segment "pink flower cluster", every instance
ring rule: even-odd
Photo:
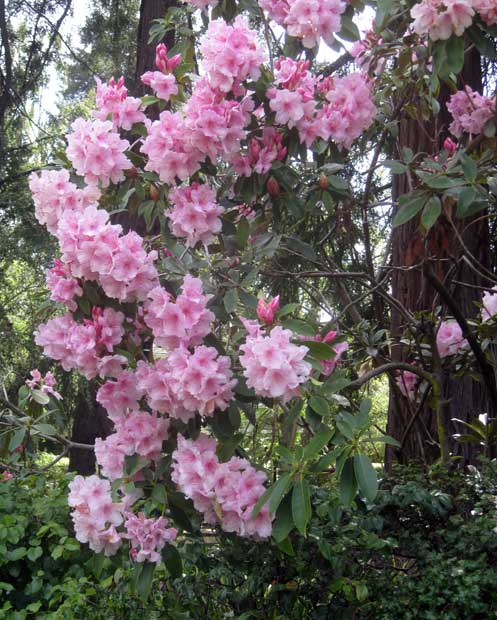
[[[77,304],[74,300],[75,297],[79,297],[83,294],[83,290],[76,279],[72,275],[68,266],[58,259],[54,259],[54,268],[46,271],[46,283],[51,293],[50,300],[62,303],[70,310],[74,312],[77,308]]]
[[[467,340],[463,336],[461,328],[457,322],[452,320],[448,320],[442,322],[437,332],[436,343],[441,358],[451,355],[455,355],[468,346]]]
[[[206,184],[193,183],[189,186],[176,188],[170,193],[169,198],[174,207],[165,213],[171,223],[171,229],[173,234],[178,237],[185,237],[187,247],[193,247],[200,242],[207,245],[212,241],[215,235],[221,231],[222,224],[219,216],[223,213],[223,209],[216,201],[216,193]]]
[[[123,534],[123,538],[128,539],[131,545],[131,555],[136,562],[159,562],[161,558],[160,552],[165,545],[176,539],[178,531],[174,528],[167,528],[168,522],[166,518],[162,517],[156,519],[152,518],[147,519],[143,513],[136,515],[132,513],[127,513],[124,525],[126,529],[126,534]]]
[[[487,321],[496,315],[497,315],[497,285],[490,291],[486,291],[483,296],[482,301],[482,310],[481,314],[483,322]]]
[[[125,457],[137,454],[149,460],[157,460],[160,456],[163,442],[168,436],[169,420],[143,411],[133,411],[125,416],[123,410],[120,415],[114,417],[116,431],[105,439],[96,438],[95,443],[95,452],[97,463],[101,466],[103,475],[111,481],[124,477],[124,470]]]
[[[473,7],[480,15],[482,19],[488,26],[492,26],[497,24],[497,5],[495,0],[473,0]]]
[[[97,553],[103,552],[108,556],[115,554],[121,544],[121,537],[115,528],[123,522],[122,511],[122,505],[113,501],[111,495],[110,481],[102,479],[95,475],[86,478],[77,475],[69,486],[70,491],[68,501],[73,510],[71,514],[77,540],[83,543],[89,543],[90,548]]]
[[[317,79],[307,70],[309,65],[308,61],[295,61],[289,58],[283,58],[276,64],[275,81],[278,88],[271,87],[266,93],[270,101],[270,107],[275,113],[275,123],[298,129],[300,140],[309,147],[317,137],[327,141],[333,139],[339,147],[349,148],[354,140],[366,129],[370,126],[376,114],[376,108],[372,100],[371,87],[365,76],[360,73],[354,73],[342,78]],[[318,108],[319,98],[323,104]]]
[[[143,247],[143,240],[134,230],[122,236],[122,226],[109,224],[109,216],[106,211],[90,206],[80,213],[66,212],[62,216],[57,233],[64,263],[69,266],[74,277],[97,281],[108,296],[124,301],[144,300],[151,289],[157,285],[157,273],[153,263],[157,256],[155,250],[147,253]]]
[[[448,128],[455,136],[459,137],[464,133],[476,135],[481,133],[485,125],[495,114],[495,97],[483,96],[466,85],[465,90],[457,91],[450,99],[447,108],[451,114],[454,120]]]
[[[41,390],[43,393],[52,395],[58,400],[62,399],[61,395],[54,389],[56,384],[56,380],[53,374],[49,370],[43,377],[39,370],[35,369],[31,371],[31,379],[27,379],[25,383],[30,389],[34,389]]]
[[[77,324],[69,313],[62,316],[56,317],[41,325],[35,333],[35,341],[37,345],[43,347],[45,355],[60,362],[65,370],[76,369],[89,379],[97,375],[99,367],[99,358],[103,352],[113,352],[113,347],[121,342],[124,334],[123,324],[124,316],[121,312],[117,312],[110,308],[103,309],[94,307],[92,320],[85,319],[83,324]]]
[[[418,386],[420,379],[418,375],[409,371],[403,371],[399,373],[396,379],[396,383],[402,395],[406,397],[409,400],[414,401],[415,399]]]
[[[96,78],[97,85],[96,94],[96,102],[97,110],[93,111],[93,117],[101,121],[107,121],[110,115],[114,129],[120,128],[129,131],[135,123],[143,123],[146,119],[140,99],[127,96],[127,90],[124,84],[124,79],[122,76],[117,82],[112,77],[107,84],[102,83],[100,79]]]
[[[208,77],[210,85],[224,93],[228,93],[248,78],[256,80],[260,77],[260,66],[265,60],[263,50],[258,44],[256,31],[250,29],[246,19],[238,15],[230,26],[222,18],[210,21],[208,29],[201,42],[200,50],[203,57],[203,67]]]
[[[240,359],[247,382],[247,386],[254,389],[257,394],[267,397],[281,399],[284,403],[298,394],[298,386],[308,380],[312,367],[304,359],[308,351],[308,347],[295,345],[290,341],[295,337],[291,331],[278,326],[273,328],[267,337],[259,330],[248,335],[245,344],[240,347],[242,353]]]
[[[304,47],[312,48],[318,45],[320,38],[329,44],[333,43],[335,33],[341,30],[341,14],[345,11],[347,4],[344,0],[258,0],[260,6],[268,13],[269,17],[285,28],[289,35],[301,39]]]
[[[196,441],[186,440],[179,434],[177,448],[173,453],[172,479],[186,496],[192,500],[196,509],[204,514],[205,521],[211,524],[220,523],[223,530],[247,537],[266,538],[271,535],[272,526],[268,506],[264,506],[256,517],[252,517],[253,508],[265,490],[266,474],[256,470],[244,459],[233,457],[226,463],[220,463],[216,455],[216,441],[201,434]]]
[[[142,391],[137,386],[137,380],[135,374],[130,371],[122,370],[118,375],[116,381],[108,381],[99,388],[96,399],[106,410],[111,420],[116,424],[123,423],[123,418],[128,411],[139,409],[138,402],[142,395]]]
[[[89,186],[82,190],[78,189],[76,185],[70,181],[70,176],[68,170],[43,170],[40,175],[32,173],[29,178],[29,185],[34,202],[36,219],[43,225],[45,225],[50,233],[56,234],[59,221],[63,212],[68,211],[81,212],[85,207],[97,203],[101,193],[95,186]]]
[[[130,146],[128,141],[120,138],[119,134],[115,132],[112,122],[99,120],[87,121],[82,118],[78,118],[71,124],[72,132],[67,137],[68,146],[66,153],[73,165],[77,174],[84,177],[86,183],[90,185],[96,185],[100,182],[103,187],[107,187],[110,182],[118,183],[124,179],[124,170],[130,169],[132,165],[128,158],[124,155],[124,151]]]
[[[345,341],[334,344],[332,344],[339,333],[335,331],[329,331],[324,337],[318,334],[313,337],[302,337],[301,339],[305,341],[312,340],[319,342],[323,342],[330,345],[334,352],[334,356],[326,360],[321,360],[321,364],[323,368],[322,372],[325,376],[329,376],[340,362],[343,355],[349,348],[349,344]]]
[[[145,323],[153,332],[155,344],[168,349],[173,349],[182,345],[187,347],[199,345],[205,336],[209,334],[211,330],[210,326],[215,317],[211,311],[205,308],[211,296],[203,295],[202,281],[189,275],[185,276],[180,294],[175,301],[171,301],[171,296],[163,287],[156,287],[149,294],[149,299],[145,304]]]
[[[237,174],[250,177],[254,172],[258,174],[266,174],[271,168],[274,161],[282,161],[286,156],[287,152],[287,148],[282,145],[282,135],[272,127],[264,127],[261,138],[252,138],[248,146],[248,152],[246,155],[238,154],[232,161]]]
[[[153,367],[139,361],[136,375],[138,388],[146,395],[149,406],[155,410],[186,422],[198,413],[205,416],[212,416],[216,408],[224,412],[233,398],[233,389],[237,382],[232,377],[229,357],[219,355],[214,347],[198,346],[192,352],[182,347],[176,349],[165,358],[158,360]]]
[[[454,34],[459,37],[464,33],[465,29],[471,26],[474,14],[473,4],[473,0],[424,0],[413,6],[410,13],[412,18],[414,19],[413,26],[414,31],[421,36],[428,35],[433,41],[440,40],[447,40]]]

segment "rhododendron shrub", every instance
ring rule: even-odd
[[[440,215],[476,207],[485,192],[466,142],[489,129],[495,98],[456,88],[448,106],[457,143],[447,138],[434,156],[402,152],[405,161],[381,160],[379,147],[370,158],[371,141],[395,141],[398,119],[392,120],[392,94],[409,76],[397,60],[399,43],[382,35],[382,14],[356,55],[360,68],[328,73],[315,60],[316,47],[353,31],[352,7],[341,1],[260,1],[256,15],[223,15],[226,3],[196,1],[178,11],[203,10],[203,33],[195,50],[182,40],[175,51],[158,45],[155,68],[140,78],[155,93],[138,100],[129,96],[123,78],[97,82],[95,109],[72,124],[65,151],[72,170],[45,170],[30,177],[36,217],[56,239],[60,252],[46,279],[55,313],[38,327],[34,338],[47,357],[97,383],[96,401],[106,410],[113,432],[94,443],[99,475],[74,478],[69,499],[78,540],[110,556],[124,549],[136,563],[155,563],[172,554],[177,535],[201,526],[208,535],[231,533],[258,541],[272,537],[286,551],[291,531],[306,535],[312,512],[310,476],[331,471],[340,479],[342,502],[350,507],[357,494],[373,502],[378,488],[376,471],[363,449],[372,404],[352,393],[378,374],[388,373],[397,396],[407,402],[440,388],[440,373],[475,355],[475,347],[460,316],[444,304],[420,318],[404,313],[411,323],[395,338],[355,317],[355,332],[313,284],[312,278],[344,282],[348,276],[326,252],[325,243],[336,234],[352,235],[355,255],[364,251],[353,209],[361,210],[363,230],[368,232],[368,213],[387,204],[377,194],[386,174],[409,174],[413,189],[396,210],[395,227],[420,214],[422,242]],[[449,80],[438,58],[448,40],[470,27],[476,7],[462,1],[442,4],[430,1],[401,14],[406,38],[415,43],[404,62],[422,75],[433,69]],[[371,273],[353,272],[354,289],[330,288],[330,295],[346,299],[346,310],[357,306],[364,285],[398,310],[390,296],[388,280]],[[249,436],[270,418],[272,442],[267,453],[250,451]],[[492,330],[496,294],[485,293],[476,329]],[[253,26],[262,21],[264,33],[272,33],[270,19],[285,29],[285,47],[268,42]],[[309,216],[321,238],[314,247],[298,237],[300,223]],[[303,267],[295,277],[296,299],[288,299],[277,278],[293,279],[288,257]],[[29,385],[56,398],[50,377],[34,374]],[[423,81],[423,114],[439,81]],[[380,75],[393,63],[399,72],[395,88]],[[348,151],[356,149],[369,169],[353,169]],[[389,348],[401,345],[410,364],[395,362]],[[200,73],[192,76],[190,60],[194,51]]]

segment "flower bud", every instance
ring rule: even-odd
[[[327,177],[323,172],[320,176],[319,181],[319,185],[320,189],[324,190],[328,188],[329,184],[329,182]]]
[[[279,295],[266,302],[264,299],[260,298],[258,302],[257,309],[257,314],[259,319],[263,322],[267,324],[271,324],[274,322],[275,316],[280,307],[279,300]]]
[[[268,179],[267,184],[267,190],[270,196],[274,198],[277,198],[280,194],[280,187],[278,181],[272,176]]]
[[[149,192],[149,193],[151,200],[156,201],[158,200],[160,195],[158,189],[154,186],[156,185],[150,185]]]
[[[457,149],[457,142],[454,141],[450,138],[446,138],[443,144],[443,148],[450,154],[448,155],[453,155],[454,153]]]

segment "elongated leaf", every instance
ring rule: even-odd
[[[322,360],[326,360],[331,358],[335,356],[335,352],[331,346],[323,342],[311,341],[306,341],[305,345],[309,350],[311,355],[317,359]]]
[[[322,416],[327,416],[330,412],[328,401],[324,397],[314,395],[310,398],[309,402],[309,406],[318,414]]]
[[[308,444],[304,447],[304,460],[310,460],[317,456],[322,449],[328,444],[332,437],[334,433],[333,429],[329,429],[329,428],[315,435]]]
[[[140,572],[138,576],[136,589],[142,601],[147,602],[150,592],[156,565],[155,563],[145,562],[142,566]]]
[[[286,539],[294,527],[294,524],[292,514],[291,495],[287,494],[278,508],[272,530],[272,534],[275,541],[279,543]]]
[[[462,70],[464,62],[464,56],[465,40],[463,36],[457,36],[453,35],[446,43],[447,64],[448,71],[457,74]]]
[[[166,545],[162,553],[162,557],[171,577],[176,578],[181,578],[183,571],[182,560],[180,555],[176,547],[172,545]]]
[[[26,429],[25,428],[21,428],[16,431],[15,431],[10,440],[9,445],[9,451],[14,451],[23,441],[26,433]]]
[[[358,486],[354,470],[354,462],[353,458],[348,458],[345,462],[341,473],[340,482],[340,499],[345,506],[350,506],[356,495]]]
[[[399,208],[396,213],[393,220],[393,226],[397,227],[402,225],[414,218],[423,208],[425,204],[427,199],[426,195],[422,195],[403,205]]]
[[[301,478],[294,485],[292,493],[292,512],[293,520],[297,528],[302,535],[306,537],[307,526],[311,517],[312,513],[310,498],[310,492],[308,482]]]
[[[432,196],[426,204],[423,210],[421,217],[421,223],[426,230],[429,230],[436,222],[441,213],[442,208],[440,199],[436,196]]]
[[[277,481],[272,488],[273,490],[270,497],[269,504],[269,510],[271,514],[274,514],[277,510],[283,498],[286,494],[291,484],[292,479],[291,474],[286,474],[277,480]]]
[[[369,458],[366,455],[360,454],[354,456],[354,472],[361,492],[369,501],[373,501],[377,495],[378,489],[378,480],[376,472]]]

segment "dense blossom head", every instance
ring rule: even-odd
[[[497,24],[497,3],[493,0],[473,0],[473,7],[480,15],[482,19],[488,26],[492,26]]]
[[[450,355],[454,355],[458,353],[468,345],[467,341],[463,336],[461,328],[457,322],[452,320],[442,321],[442,322],[438,330],[436,340],[437,346],[439,353],[442,358]]]
[[[254,173],[261,174],[265,174],[270,171],[274,161],[282,161],[286,156],[287,152],[287,148],[283,146],[281,134],[274,127],[264,127],[261,138],[251,138],[248,145],[247,152],[237,154],[231,161],[237,174],[249,177]]]
[[[141,81],[152,89],[158,98],[167,101],[173,96],[178,95],[178,86],[175,78],[173,74],[165,74],[159,71],[148,71],[141,76]]]
[[[261,8],[268,12],[269,17],[285,28],[289,35],[301,39],[304,47],[311,48],[317,46],[321,37],[328,45],[334,42],[334,34],[341,30],[341,14],[345,11],[347,4],[344,0],[258,0]]]
[[[454,119],[449,128],[455,136],[460,137],[463,133],[467,133],[475,135],[479,134],[483,131],[484,125],[495,115],[495,97],[484,96],[466,86],[464,90],[457,91],[450,99],[447,108]]]
[[[124,525],[126,532],[122,537],[129,540],[131,546],[133,559],[138,562],[159,562],[161,558],[160,552],[166,544],[171,542],[177,537],[177,530],[174,528],[167,528],[168,522],[165,517],[155,518],[146,518],[142,512],[137,515],[131,513],[127,513]]]
[[[69,486],[70,491],[68,501],[73,510],[71,514],[77,540],[83,543],[89,543],[90,548],[98,553],[102,552],[106,555],[112,555],[116,553],[121,544],[121,538],[115,527],[123,522],[122,506],[112,500],[109,480],[102,479],[95,475],[86,478],[77,475]]]
[[[192,247],[201,242],[207,245],[211,242],[216,234],[220,232],[222,226],[220,218],[224,208],[217,204],[214,190],[204,184],[193,183],[189,186],[177,188],[170,193],[169,198],[174,207],[165,213],[170,221],[173,234],[178,237],[185,237],[187,246]]]
[[[294,337],[293,333],[280,327],[274,327],[267,336],[262,335],[248,336],[245,344],[240,347],[242,354],[239,359],[243,367],[248,387],[254,388],[258,395],[280,399],[284,402],[298,394],[298,387],[308,379],[311,371],[311,365],[304,360],[309,348],[296,345],[291,342]]]
[[[127,90],[124,84],[124,79],[122,76],[117,82],[112,77],[107,84],[102,83],[100,79],[96,78],[97,85],[96,94],[96,102],[97,110],[93,111],[94,118],[104,121],[108,119],[110,114],[114,129],[119,128],[129,131],[135,123],[143,123],[146,119],[140,99],[127,96]]]
[[[267,506],[263,507],[255,519],[252,516],[253,508],[265,490],[264,483],[267,475],[256,470],[244,459],[233,457],[226,463],[220,463],[216,455],[216,441],[201,434],[196,441],[187,440],[178,435],[178,446],[173,455],[172,479],[183,493],[192,500],[196,509],[204,514],[205,521],[212,524],[220,522],[221,526],[225,531],[234,532],[241,536],[263,538],[271,536],[271,519]]]
[[[129,169],[133,166],[124,153],[130,146],[128,141],[120,138],[119,134],[115,132],[112,122],[99,120],[87,121],[79,117],[71,124],[72,132],[67,135],[68,146],[66,152],[78,175],[83,176],[87,184],[92,185],[100,184],[106,188],[110,182],[118,183],[124,179],[124,171]]]
[[[231,26],[221,19],[211,20],[208,29],[202,40],[200,49],[203,59],[203,66],[212,87],[226,93],[248,78],[256,80],[260,77],[260,66],[264,61],[264,54],[257,40],[257,33],[249,28],[247,20],[238,15]]]
[[[65,211],[81,212],[85,207],[97,203],[101,193],[95,186],[89,186],[82,190],[70,181],[70,176],[68,170],[44,170],[40,174],[32,173],[29,178],[29,184],[35,207],[35,215],[38,221],[48,229],[52,234],[56,234],[60,218]]]
[[[198,413],[204,416],[212,416],[216,409],[224,411],[233,397],[233,389],[237,382],[232,377],[229,358],[218,354],[214,347],[198,346],[193,352],[181,347],[170,353],[167,358],[159,359],[152,368],[144,363],[139,363],[137,372],[138,386],[146,395],[149,406],[155,410],[186,422]]]
[[[127,370],[121,372],[115,381],[110,380],[104,383],[98,390],[96,399],[106,410],[110,418],[115,424],[119,424],[123,421],[126,414],[131,410],[135,410],[139,409],[138,402],[142,394],[141,390],[137,386],[137,381],[133,372]]]
[[[83,290],[79,284],[78,280],[73,277],[68,266],[61,261],[57,259],[54,262],[54,266],[51,270],[46,270],[46,284],[51,293],[50,300],[64,304],[68,309],[74,312],[77,307],[74,297],[79,297],[83,294]]]
[[[396,383],[400,391],[407,399],[411,400],[415,400],[417,390],[420,379],[418,375],[409,371],[402,371],[396,378]]]
[[[145,304],[145,312],[144,321],[153,332],[155,344],[168,349],[176,348],[181,345],[189,347],[201,344],[204,337],[210,333],[214,315],[206,306],[211,296],[204,295],[201,280],[188,275],[184,279],[180,294],[173,303],[170,295],[161,287],[154,288],[149,294],[149,299]]]
[[[465,29],[471,26],[474,13],[473,4],[473,0],[423,0],[411,8],[411,15],[414,20],[413,25],[414,31],[421,36],[428,35],[433,41],[449,39],[454,34],[459,37],[464,33]]]

